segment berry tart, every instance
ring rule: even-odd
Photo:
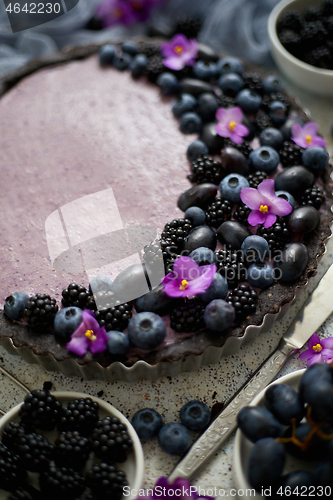
[[[267,328],[286,311],[298,291],[305,287],[316,270],[319,258],[324,252],[332,220],[331,168],[324,141],[316,126],[284,91],[278,77],[262,75],[232,57],[220,57],[213,50],[179,34],[170,41],[143,40],[71,49],[32,63],[1,81],[0,165],[2,174],[1,291],[4,308],[0,317],[0,341],[8,350],[48,369],[89,378],[153,378],[219,360],[222,355],[235,352],[242,343]],[[145,237],[135,244],[137,227],[146,229]],[[183,264],[187,270],[184,276],[178,276]],[[132,252],[123,251],[130,242]],[[197,279],[188,276],[195,270]]]

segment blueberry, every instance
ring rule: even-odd
[[[280,161],[280,158],[278,152],[270,146],[261,146],[261,147],[251,152],[249,156],[249,160],[250,164],[254,170],[260,170],[269,173],[273,172],[277,167]]]
[[[228,284],[226,279],[219,273],[215,273],[212,283],[204,293],[198,294],[198,296],[203,303],[207,304],[216,299],[223,299],[227,296],[228,290]]]
[[[204,321],[206,326],[211,330],[221,332],[227,330],[231,326],[234,321],[235,317],[235,310],[232,305],[221,299],[214,299],[207,305],[204,311]]]
[[[209,151],[209,150],[205,143],[199,140],[192,142],[189,146],[187,150],[187,157],[190,162],[193,162],[197,160],[199,156],[204,156],[208,155]]]
[[[205,265],[216,264],[216,254],[210,249],[206,247],[198,247],[189,254],[189,257],[193,259],[199,266]]]
[[[107,342],[107,348],[110,353],[114,355],[125,355],[129,347],[129,339],[127,335],[122,332],[118,331],[112,331],[112,330],[107,332],[108,339]]]
[[[116,52],[116,48],[114,45],[110,44],[105,44],[107,45],[102,46],[99,51],[99,61],[102,67],[103,66],[107,66],[112,65],[114,57]]]
[[[297,242],[289,243],[285,246],[279,259],[276,264],[276,268],[280,270],[280,276],[276,275],[282,282],[287,282],[292,281],[300,277],[304,270],[308,262],[309,257],[307,248],[304,244]]]
[[[196,113],[192,112],[186,112],[181,116],[180,121],[180,129],[182,133],[187,134],[191,134],[198,133],[201,131],[202,125],[202,120],[200,116]]]
[[[212,61],[204,61],[199,60],[195,64],[193,68],[193,73],[195,77],[201,80],[209,80],[213,78],[217,75],[217,69],[216,64]]]
[[[193,96],[190,94],[181,94],[175,102],[172,107],[172,111],[174,115],[176,118],[180,118],[184,113],[193,111],[195,108],[197,104],[197,99]]]
[[[191,222],[193,227],[201,226],[205,223],[206,217],[205,211],[198,207],[189,207],[185,212],[184,217],[185,219],[189,219]]]
[[[253,235],[246,237],[242,244],[241,249],[244,255],[245,259],[248,263],[253,262],[263,262],[269,255],[269,247],[268,243],[266,239],[258,235]]]
[[[233,73],[237,73],[241,75],[243,74],[244,70],[244,66],[241,60],[235,57],[230,56],[222,58],[218,61],[217,65],[217,69],[220,74]]]
[[[262,103],[262,99],[259,94],[249,89],[242,89],[237,95],[235,101],[237,105],[241,107],[245,114],[255,114],[259,109]]]
[[[278,197],[280,197],[286,200],[292,207],[293,208],[295,208],[296,201],[292,195],[286,191],[280,190],[281,191],[276,191],[275,194]]]
[[[258,264],[254,263],[249,266],[248,271],[247,280],[251,286],[259,288],[264,288],[271,285],[275,279],[275,275],[274,270],[268,263],[262,263]]]
[[[123,71],[127,69],[129,67],[132,60],[132,58],[129,54],[125,53],[120,53],[122,54],[115,54],[113,60],[113,66],[117,69],[121,71]]]
[[[214,251],[216,247],[217,241],[217,237],[215,231],[211,228],[207,226],[199,226],[192,229],[186,239],[184,246],[184,250],[191,252],[196,249],[202,247],[206,247]]]
[[[79,327],[82,322],[82,316],[83,310],[77,307],[68,307],[58,311],[55,317],[54,322],[54,327],[56,334],[68,340],[74,331]]]
[[[139,50],[139,48],[136,42],[129,40],[127,41],[126,41],[121,44],[121,48],[124,53],[127,53],[132,56],[136,56],[138,54]]]
[[[140,439],[149,439],[157,436],[163,424],[162,418],[159,413],[155,410],[150,408],[146,408],[136,412],[133,417],[131,423],[138,435]]]
[[[240,202],[240,193],[243,188],[249,187],[249,183],[245,177],[241,175],[236,173],[232,173],[227,176],[221,181],[220,186],[220,190],[222,198],[230,201],[236,203]]]
[[[177,423],[168,423],[160,429],[158,436],[158,440],[161,447],[163,451],[170,454],[179,455],[184,453],[188,448],[190,444],[190,435],[188,429],[184,425]]]
[[[314,147],[308,148],[303,152],[302,157],[302,161],[304,166],[312,170],[313,172],[318,173],[323,170],[324,170],[328,163],[329,159],[329,154],[324,148],[317,146]]]
[[[136,346],[141,349],[148,350],[153,349],[163,342],[166,335],[166,328],[161,316],[151,312],[141,312],[131,318],[128,325],[128,332],[129,340]]]
[[[139,54],[134,57],[133,58],[130,64],[129,68],[131,72],[132,77],[134,78],[138,78],[143,75],[148,63],[148,59],[146,55],[144,54]]]
[[[92,279],[89,284],[89,292],[95,294],[100,291],[104,291],[106,292],[111,291],[113,282],[108,276],[107,276],[100,275],[93,278]]]
[[[197,112],[204,122],[209,122],[215,119],[216,112],[218,108],[218,103],[216,98],[213,94],[209,93],[203,93],[198,97],[198,101]]]
[[[208,425],[210,420],[211,414],[209,407],[204,403],[200,401],[193,400],[189,402],[182,406],[179,413],[181,422],[189,429],[194,431],[203,429]]]
[[[263,79],[263,89],[266,94],[277,93],[282,91],[283,90],[283,86],[281,80],[277,77],[273,75],[270,75]]]
[[[272,127],[268,127],[261,132],[259,136],[261,146],[269,146],[273,148],[278,151],[279,150],[280,150],[283,144],[284,139],[282,134],[280,130],[277,129]]]
[[[244,85],[244,81],[242,77],[238,74],[236,73],[228,73],[224,75],[221,75],[218,81],[218,85],[225,95],[227,95],[233,97],[235,96],[243,89]]]
[[[7,317],[13,320],[17,320],[23,316],[25,307],[29,299],[29,297],[26,293],[22,292],[15,292],[5,299],[4,310]]]
[[[179,82],[177,78],[174,74],[167,72],[163,72],[158,76],[157,81],[157,85],[160,87],[162,94],[167,95],[172,95],[176,94],[179,90]]]
[[[281,127],[285,122],[287,118],[288,112],[286,105],[280,101],[273,101],[273,102],[269,104],[269,116],[271,119],[274,125]]]

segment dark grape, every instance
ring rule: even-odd
[[[285,460],[285,453],[284,446],[273,438],[263,438],[256,442],[253,447],[250,454],[248,466],[248,476],[250,484],[258,491],[260,491],[262,487],[269,486],[279,479],[283,471]]]
[[[314,485],[319,486],[329,486],[333,487],[333,469],[332,465],[328,462],[322,462],[316,469],[313,475],[313,481]]]
[[[263,438],[271,437],[274,438],[279,437],[283,435],[283,427],[275,418],[271,412],[263,408],[254,406],[252,407],[246,407],[241,410],[238,415],[238,423],[239,427],[245,435],[250,441],[255,442]]]
[[[327,441],[323,441],[316,434],[312,436],[308,446],[304,449],[291,442],[285,443],[285,448],[288,453],[294,457],[308,461],[318,460],[324,458],[327,453],[326,449],[327,447]],[[312,427],[308,422],[299,424],[296,430],[296,437],[301,443],[305,443],[307,438],[312,431]],[[284,438],[292,436],[292,428],[290,427],[285,431]]]
[[[313,485],[313,479],[311,474],[309,471],[301,470],[296,470],[283,477],[282,487],[281,491],[285,491],[285,492],[289,491],[289,487],[291,494],[287,497],[293,500],[298,498],[298,497],[302,491],[310,491],[309,487]]]
[[[305,414],[304,404],[301,402],[299,394],[291,387],[285,384],[276,384],[269,387],[266,391],[264,401],[267,408],[275,417],[279,422],[285,425],[290,425],[292,419],[296,419],[297,423],[301,421]]]

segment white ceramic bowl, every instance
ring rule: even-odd
[[[296,85],[309,92],[325,97],[333,96],[333,70],[327,70],[315,67],[305,63],[295,57],[285,49],[279,40],[276,29],[278,21],[287,10],[294,10],[301,13],[311,6],[321,6],[324,0],[281,0],[272,11],[269,17],[268,24],[268,31],[271,47],[272,56],[282,73]]]
[[[250,453],[253,446],[253,443],[249,441],[239,429],[237,429],[234,448],[233,472],[237,491],[245,490],[244,491],[253,489],[248,481],[247,472],[247,466]],[[267,389],[271,385],[282,383],[289,385],[297,391],[300,379],[305,370],[299,370],[295,372],[282,377],[275,381],[262,391],[259,394],[251,403],[250,406],[259,406],[264,407],[264,395]],[[305,462],[289,456],[287,456],[284,472],[290,472],[301,469],[308,469],[314,467],[313,463],[309,462],[306,462],[306,466],[304,467]],[[256,498],[261,499],[265,498],[258,493],[255,494]]]
[[[118,418],[127,428],[128,433],[133,443],[133,452],[129,454],[127,460],[123,463],[119,465],[119,469],[123,470],[126,474],[129,486],[131,491],[140,489],[143,483],[144,467],[144,457],[141,443],[136,432],[130,423],[121,412],[108,403],[98,398],[83,393],[73,392],[51,392],[64,406],[71,400],[88,397],[97,402],[100,408],[99,415],[102,420],[107,416],[113,416]],[[22,403],[13,408],[0,419],[0,435],[6,424],[12,421],[19,421],[18,413]],[[55,437],[56,431],[44,432],[42,434],[48,437],[51,442]],[[10,494],[0,489],[0,500],[4,500],[8,498]],[[137,495],[126,495],[122,499],[131,500],[137,499]]]

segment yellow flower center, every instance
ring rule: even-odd
[[[318,353],[322,351],[322,346],[319,344],[318,344],[314,346],[313,347],[312,349],[316,352]]]
[[[183,47],[184,46],[178,45],[174,47],[174,51],[176,54],[180,54],[182,53],[184,49]]]
[[[238,124],[234,121],[230,121],[229,123],[229,127],[230,131],[234,131],[234,130],[237,125]]]
[[[94,330],[88,330],[85,332],[85,336],[90,340],[93,342],[97,340],[97,338],[93,331]]]
[[[261,205],[259,209],[259,211],[263,213],[267,213],[268,212],[268,208],[267,205]]]
[[[312,136],[308,135],[305,137],[305,139],[307,144],[310,145],[312,142]]]
[[[188,281],[184,279],[184,280],[181,281],[181,285],[179,289],[182,290],[186,290],[188,286]]]

